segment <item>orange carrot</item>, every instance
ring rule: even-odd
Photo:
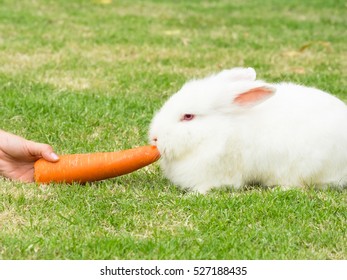
[[[35,173],[35,182],[39,183],[62,182],[68,183],[77,182],[81,183],[101,180],[127,174],[152,163],[159,159],[160,155],[159,152],[155,146],[143,146],[132,149],[115,152],[92,153],[86,154],[78,154],[60,155],[57,163],[52,163],[42,159],[37,160],[34,165]]]

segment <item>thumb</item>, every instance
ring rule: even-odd
[[[41,157],[48,161],[52,162],[56,162],[59,160],[59,156],[54,152],[52,147],[50,145],[46,144],[31,142],[29,149],[30,154],[34,156],[35,157],[39,158]]]

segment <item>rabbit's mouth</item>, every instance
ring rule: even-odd
[[[159,146],[157,142],[154,143],[151,144],[155,146],[156,146],[160,154],[160,159],[168,160],[172,160],[171,154],[168,150],[168,148],[164,146],[164,147],[159,144]]]
[[[167,161],[171,161],[176,159],[180,156],[177,154],[177,150],[174,146],[170,145],[167,145],[167,143],[166,138],[161,137],[160,139],[156,137],[152,137],[150,141],[150,144],[157,147],[158,150],[160,154],[161,159],[163,159]]]
[[[156,146],[157,146],[157,140],[158,142],[157,138],[152,138],[150,142],[151,145]]]
[[[159,152],[161,156],[161,158],[167,158],[167,148],[165,147],[161,147],[159,144],[158,146],[156,142],[155,145],[159,151]]]

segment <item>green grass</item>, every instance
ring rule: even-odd
[[[253,1],[115,1],[107,5],[94,1],[43,0],[21,1],[0,0],[0,127],[33,140],[49,143],[60,153],[70,153],[118,150],[146,144],[148,126],[155,110],[188,79],[235,66],[254,66],[260,78],[273,82],[285,80],[322,88],[347,101],[346,43],[347,27],[345,1],[283,1],[277,0]],[[279,189],[267,190],[257,189],[233,191],[227,189],[215,190],[204,196],[184,192],[164,179],[157,163],[126,176],[87,185],[54,185],[42,187],[0,179],[0,259],[347,259],[347,190],[321,190],[311,189],[283,191]]]

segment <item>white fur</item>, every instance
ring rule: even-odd
[[[320,90],[289,83],[271,84],[255,80],[255,71],[251,68],[234,68],[200,80],[194,80],[187,83],[169,99],[155,116],[150,127],[150,141],[157,146],[162,156],[160,162],[165,175],[177,185],[204,193],[213,187],[230,186],[238,188],[253,182],[268,186],[280,185],[284,187],[299,187],[307,185],[324,186],[328,185],[347,186],[347,106],[337,98]],[[251,89],[264,86],[271,89],[274,93],[258,102],[243,106],[234,103],[234,98]],[[193,114],[197,116],[192,121],[182,121],[183,114]]]

